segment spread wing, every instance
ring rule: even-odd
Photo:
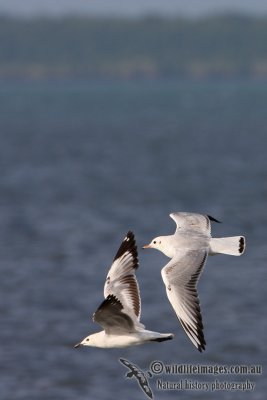
[[[207,250],[179,250],[174,257],[161,271],[163,281],[164,281],[168,298],[173,307],[176,314],[180,322],[186,333],[194,345],[201,351],[205,349],[205,341],[203,331],[203,326],[198,294],[196,289],[198,280],[204,266],[208,252]]]
[[[129,231],[123,241],[113,261],[113,263],[108,273],[104,288],[104,296],[114,295],[118,299],[122,305],[125,312],[131,316],[131,317],[137,325],[142,326],[139,322],[141,313],[141,302],[138,284],[136,279],[135,272],[138,267],[138,255],[134,235],[133,233]]]
[[[207,235],[210,235],[211,231],[211,221],[217,222],[221,222],[212,217],[208,215],[203,215],[194,213],[178,212],[176,213],[171,213],[170,216],[175,222],[177,227],[176,228],[176,232],[187,231],[192,231],[200,233]]]
[[[93,316],[93,320],[101,325],[107,334],[126,333],[130,333],[128,332],[134,331],[134,324],[130,316],[129,316],[122,311],[123,307],[119,300],[113,295],[109,295],[101,304],[96,311]]]

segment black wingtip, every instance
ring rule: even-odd
[[[204,337],[204,333],[202,332],[201,331],[199,338],[199,342],[196,347],[198,347],[196,348],[200,351],[199,352],[203,353],[201,352],[205,351],[206,342]],[[202,326],[203,328],[203,325]]]
[[[189,325],[181,319],[179,317],[180,322],[182,326],[189,338],[197,349],[201,352],[206,349],[205,348],[206,342],[204,337],[203,328],[202,318],[200,312],[198,314],[198,321],[197,328],[197,332],[193,331],[191,326]],[[195,338],[195,336],[197,339],[197,344]],[[194,339],[195,340],[192,340],[192,336]],[[192,335],[193,332],[193,336]]]
[[[134,240],[134,233],[130,230],[129,230],[126,236],[126,239],[128,237],[129,238],[133,238]]]
[[[123,307],[120,301],[112,294],[109,294],[103,301],[97,309],[93,315],[93,320],[95,320],[95,317],[97,313],[100,313],[108,307],[112,307],[115,310],[120,311],[124,308]]]
[[[200,351],[202,353],[204,350],[205,352],[205,344],[207,343],[202,343],[199,345],[198,346],[199,353]]]
[[[222,222],[209,215],[206,216],[208,217],[210,221],[218,223],[222,223]]]
[[[109,294],[104,300],[101,304],[99,308],[105,306],[111,305],[117,307],[118,307],[119,310],[122,310],[123,307],[120,301],[115,295],[111,294]]]
[[[138,266],[138,256],[137,247],[136,245],[134,233],[132,231],[128,231],[127,235],[126,235],[121,244],[115,256],[113,261],[114,261],[122,256],[126,251],[131,252],[132,255],[135,261],[136,269]]]

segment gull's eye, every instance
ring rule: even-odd
[[[156,244],[156,241],[153,241],[154,244]]]
[[[86,341],[89,341],[89,338],[87,338]]]

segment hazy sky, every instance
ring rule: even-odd
[[[253,14],[267,14],[267,0],[0,0],[0,14],[11,13],[17,15],[49,14],[58,15],[73,13],[79,14],[104,15],[128,15],[133,16],[147,14],[165,14],[170,15],[177,14],[189,16],[194,16],[231,11],[241,11]]]

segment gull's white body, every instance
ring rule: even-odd
[[[173,335],[171,334],[162,334],[157,332],[149,331],[144,329],[139,331],[128,333],[111,335],[113,334],[107,334],[104,330],[94,334],[92,334],[85,338],[80,344],[85,346],[89,346],[103,348],[121,348],[136,345],[140,345],[146,342],[157,341],[162,341],[172,339]],[[89,341],[86,340],[89,338]]]
[[[201,351],[205,349],[205,341],[203,333],[203,327],[198,296],[196,288],[201,273],[203,269],[208,255],[222,254],[226,254],[238,256],[244,253],[245,247],[245,238],[241,236],[222,238],[211,238],[211,221],[220,222],[211,217],[199,214],[189,213],[173,213],[169,215],[176,222],[176,232],[172,235],[155,237],[151,243],[143,248],[154,248],[160,251],[172,260],[161,270],[163,282],[165,283],[167,295],[186,333],[195,346]]]
[[[106,279],[104,290],[105,299],[94,314],[93,319],[102,326],[104,330],[86,337],[74,347],[85,346],[89,346],[105,348],[124,347],[142,344],[146,342],[157,341],[159,342],[172,339],[174,335],[169,333],[165,334],[146,330],[144,325],[140,323],[141,309],[141,302],[138,284],[135,275],[135,271],[138,267],[138,255],[133,233],[129,231],[121,245],[114,259]]]

